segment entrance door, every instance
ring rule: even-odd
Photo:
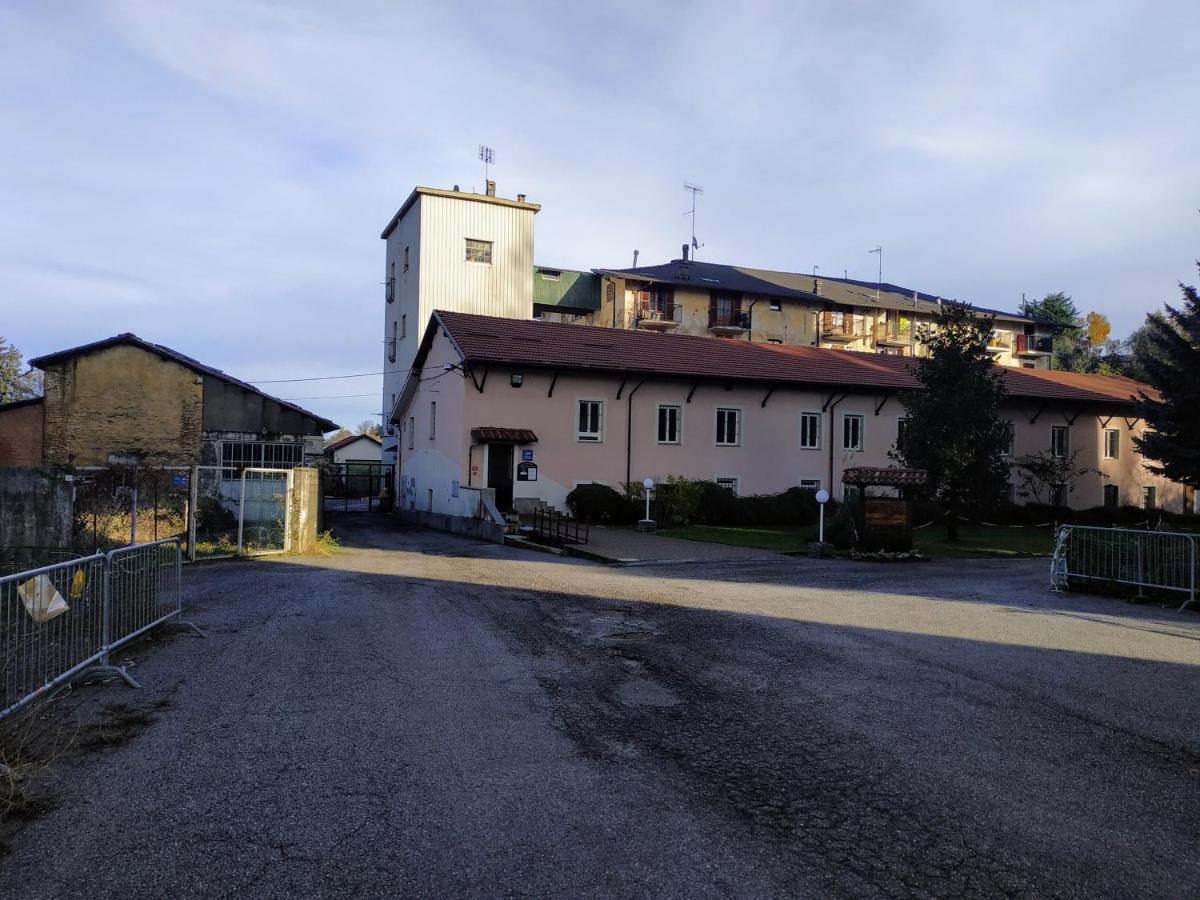
[[[513,472],[514,444],[488,444],[488,456],[487,487],[495,489],[495,493],[497,508],[502,512],[511,511],[513,498]]]

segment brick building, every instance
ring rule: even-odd
[[[167,466],[215,465],[236,468],[251,466],[286,468],[319,459],[323,453],[322,433],[336,429],[337,424],[173,350],[128,333],[30,360],[30,364],[44,372],[44,397],[0,407],[0,465],[46,465],[85,467],[120,465]]]

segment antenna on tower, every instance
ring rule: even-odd
[[[493,149],[485,145],[479,145],[478,154],[479,159],[485,163],[485,186],[489,179],[489,166],[495,163],[495,157]]]
[[[880,299],[880,294],[882,282],[882,257],[883,249],[881,245],[877,245],[877,247],[869,251],[869,253],[878,254],[878,277],[876,295],[876,302],[878,303]]]
[[[684,190],[689,191],[692,196],[692,203],[690,211],[685,211],[683,215],[691,215],[691,245],[693,249],[692,257],[695,259],[697,250],[704,245],[699,243],[696,237],[695,230],[696,196],[704,191],[702,186],[684,182],[683,186]]]

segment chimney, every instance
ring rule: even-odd
[[[815,277],[813,283],[813,288],[812,293],[819,296],[820,295],[819,282]]]
[[[522,193],[518,193],[516,197],[517,201],[521,203],[526,203],[526,194]]]
[[[460,188],[458,184],[454,184],[453,187],[453,191],[455,192],[459,192]]]
[[[687,262],[689,257],[689,245],[685,243],[682,246],[682,252],[681,259],[683,262]]]
[[[488,179],[486,182],[486,196],[492,197],[496,197],[496,185],[494,180]]]

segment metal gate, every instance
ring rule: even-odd
[[[338,463],[328,463],[322,467],[322,486],[323,506],[326,513],[387,511],[391,508],[392,465],[362,460]]]

